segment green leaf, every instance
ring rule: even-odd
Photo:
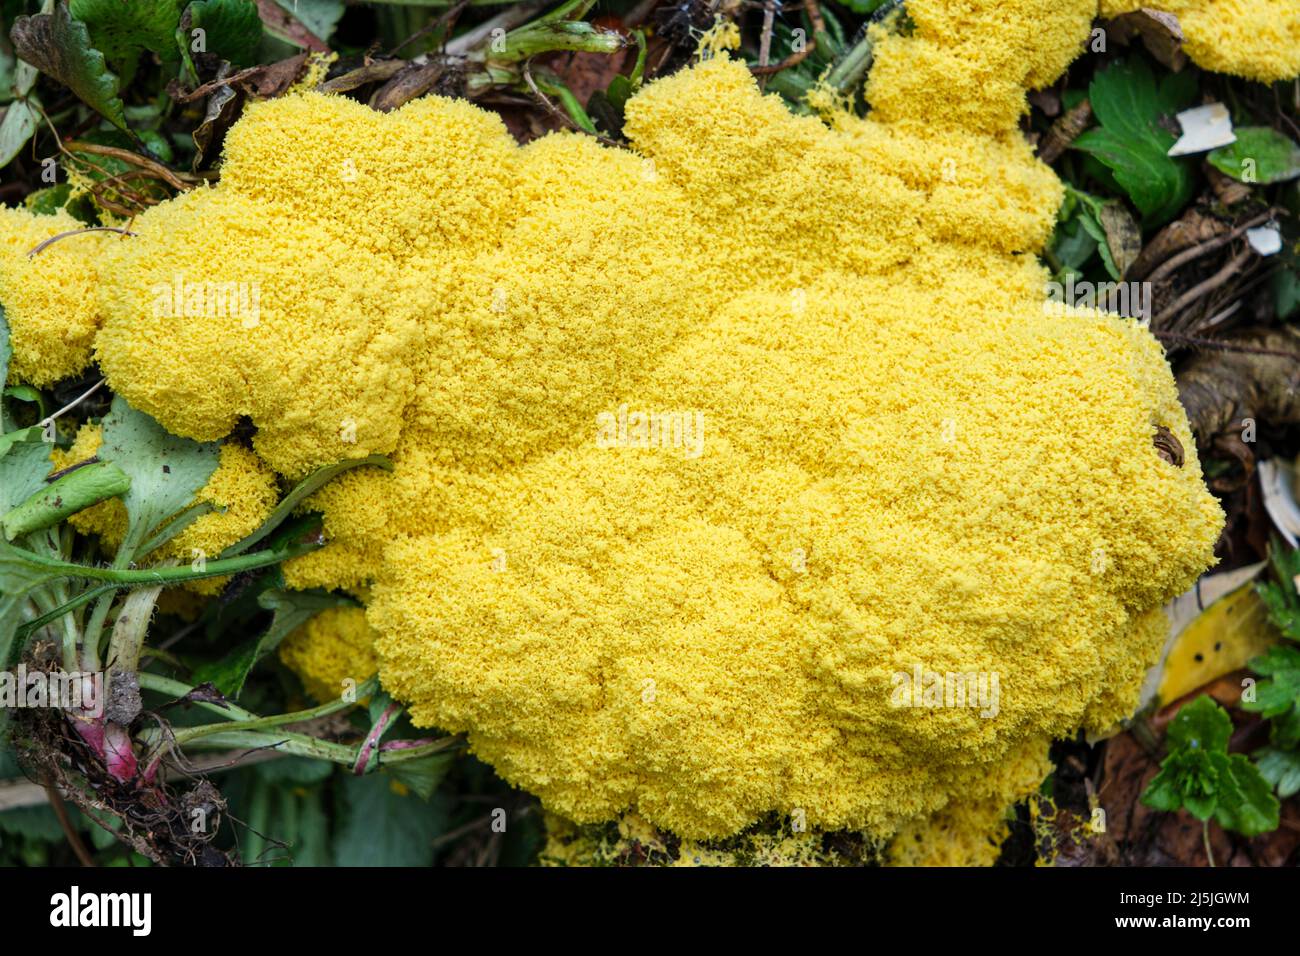
[[[1058,223],[1051,244],[1052,254],[1063,269],[1077,271],[1091,259],[1098,249],[1099,243],[1091,228],[1085,227],[1083,220],[1087,213],[1076,209],[1069,218]]]
[[[1277,829],[1279,822],[1280,805],[1269,783],[1254,764],[1244,755],[1234,754],[1226,757],[1226,773],[1221,774],[1221,792],[1214,818],[1224,829],[1238,832],[1251,837]]]
[[[1199,819],[1207,819],[1214,813],[1217,800],[1219,769],[1213,757],[1222,755],[1201,750],[1177,748],[1172,750],[1162,763],[1160,772],[1151,781],[1141,797],[1142,803],[1155,809],[1169,812],[1179,809],[1186,809]]]
[[[1180,709],[1168,728],[1167,741],[1171,750],[1178,749],[1201,750],[1207,752],[1226,752],[1232,729],[1232,722],[1226,711],[1211,698],[1203,695]]]
[[[294,786],[312,786],[323,782],[333,774],[336,765],[330,761],[298,756],[290,756],[254,765],[254,772],[265,781]]]
[[[21,608],[26,599],[24,594],[10,593],[0,593],[0,668],[8,668],[18,629],[23,622]],[[0,727],[3,721],[3,712],[0,712]],[[4,753],[3,746],[0,746],[0,753]]]
[[[1110,169],[1119,184],[1141,212],[1148,225],[1158,225],[1172,218],[1191,198],[1194,185],[1193,169],[1185,160],[1170,158],[1166,153],[1176,140],[1175,134],[1160,124],[1188,104],[1195,93],[1195,81],[1190,74],[1168,76],[1158,85],[1147,64],[1136,56],[1115,63],[1095,76],[1089,88],[1090,101],[1100,126],[1084,132],[1071,146],[1090,154]]]
[[[431,841],[445,830],[447,823],[446,810],[439,801],[427,802],[395,785],[395,781],[382,773],[362,776],[349,776],[341,780],[339,789],[342,800],[341,822],[336,832],[334,843],[335,863],[340,866],[429,866],[435,853]]]
[[[46,410],[44,396],[39,390],[27,385],[16,385],[4,389],[2,396],[37,405],[40,419],[45,420]]]
[[[134,555],[149,533],[164,521],[183,510],[206,483],[218,465],[219,449],[216,443],[201,444],[170,434],[148,415],[131,408],[121,396],[115,396],[110,413],[102,422],[103,439],[98,455],[101,460],[115,463],[130,479],[130,487],[123,499],[128,515],[128,531],[122,546],[128,556]]]
[[[277,4],[287,11],[314,35],[323,41],[328,42],[344,12],[344,0],[276,0]]]
[[[266,591],[259,595],[258,602],[263,608],[274,612],[271,623],[263,634],[239,646],[220,660],[203,665],[194,670],[195,683],[211,682],[229,698],[237,699],[253,667],[264,657],[274,651],[287,635],[327,608],[354,605],[352,599],[322,591],[290,591],[277,589]]]
[[[389,774],[425,800],[430,799],[450,768],[454,759],[454,753],[439,753],[416,759],[393,764],[380,764],[382,770]]]
[[[1266,747],[1260,749],[1255,755],[1256,765],[1264,779],[1275,788],[1278,796],[1283,799],[1288,798],[1300,791],[1300,751]]]
[[[1278,271],[1271,281],[1271,288],[1274,299],[1274,305],[1280,320],[1287,321],[1300,310],[1300,274],[1293,270],[1284,268]]]
[[[120,129],[129,132],[125,117],[124,106],[118,95],[118,77],[107,68],[104,54],[92,46],[88,29],[85,24],[70,17],[67,5],[61,1],[50,14],[17,17],[11,35],[18,55],[37,69],[68,87],[82,100]]]
[[[0,304],[0,388],[3,388],[7,379],[9,366],[12,356],[12,349],[10,333],[4,308]],[[4,413],[2,404],[0,404],[0,435],[10,430],[7,418]]]
[[[16,99],[9,104],[0,123],[0,167],[8,165],[22,150],[34,134],[38,126],[38,114],[26,99]]]
[[[49,527],[70,516],[101,501],[127,493],[130,485],[130,478],[114,464],[101,461],[78,468],[42,488],[5,514],[0,520],[6,540],[11,541],[20,536]]]
[[[1250,183],[1268,184],[1300,178],[1300,145],[1286,136],[1269,127],[1238,127],[1234,131],[1237,138],[1235,142],[1211,151],[1207,157],[1208,162],[1221,172],[1239,181]]]
[[[201,517],[218,510],[212,502],[194,502],[167,521],[148,539],[139,548],[135,557],[139,558],[152,552],[174,538]],[[221,508],[219,513],[224,513],[225,509]]]
[[[93,45],[112,61],[133,62],[144,49],[159,54],[173,52],[173,38],[181,13],[181,0],[69,0],[70,15],[86,24]]]
[[[366,458],[341,461],[318,469],[293,488],[277,506],[270,516],[257,530],[223,551],[220,557],[229,557],[240,553],[258,542],[271,533],[292,514],[299,504],[333,478],[347,470],[361,466],[372,466],[391,471],[393,467],[392,463],[382,455],[371,455]]]
[[[1295,580],[1300,576],[1300,549],[1288,549],[1275,538],[1270,548],[1270,569],[1274,580],[1257,584],[1257,592],[1268,609],[1270,621],[1280,629],[1284,636],[1300,642],[1300,595],[1297,591]]]
[[[41,429],[34,425],[32,428],[9,434],[0,439],[0,513],[5,513],[42,488],[45,478],[52,468],[49,456],[50,445],[41,440]]]
[[[64,840],[63,831],[53,810],[47,803],[33,806],[13,808],[0,813],[0,833],[31,838],[51,842]]]
[[[1269,720],[1270,740],[1274,746],[1286,749],[1294,749],[1300,747],[1300,703]]]
[[[1171,723],[1165,739],[1170,751],[1140,798],[1145,805],[1165,812],[1183,808],[1201,821],[1213,817],[1223,828],[1252,836],[1275,829],[1278,824],[1279,805],[1266,778],[1244,755],[1226,753],[1233,725],[1228,713],[1208,696],[1202,696],[1182,708]]]
[[[1276,746],[1291,747],[1300,744],[1300,649],[1292,645],[1276,645],[1269,648],[1266,654],[1252,659],[1249,663],[1249,667],[1268,678],[1259,681],[1254,688],[1254,700],[1242,700],[1243,709],[1260,714],[1270,720],[1270,739]]]
[[[257,49],[263,34],[263,26],[254,0],[195,0],[185,10],[176,33],[176,40],[185,56],[204,52],[215,55],[237,67],[251,66],[255,61]],[[196,38],[194,30],[203,30],[203,50],[195,50]]]
[[[874,13],[878,9],[886,4],[890,0],[845,0],[844,5],[855,13],[863,15]]]

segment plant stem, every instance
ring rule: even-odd
[[[168,695],[178,700],[187,696],[194,688],[183,682],[152,673],[143,672],[138,675],[141,690],[149,690]],[[222,704],[204,700],[192,701],[200,708],[232,720],[257,720],[258,715],[239,707],[232,702]]]
[[[874,42],[871,35],[870,26],[881,22],[891,13],[903,6],[902,0],[892,0],[871,14],[869,22],[864,28],[860,38],[848,52],[834,65],[827,75],[826,82],[840,93],[847,93],[859,86],[874,61]]]
[[[351,701],[339,698],[310,709],[290,713],[259,717],[254,716],[221,724],[213,724],[182,728],[175,732],[174,741],[178,746],[209,734],[236,731],[253,731],[316,719],[356,706],[356,702],[370,696],[379,689],[378,675],[370,678],[357,687],[356,698]]]
[[[115,674],[134,674],[138,669],[138,662],[155,603],[163,588],[159,586],[139,589],[127,595],[112,629],[106,661],[110,669],[110,682]]]

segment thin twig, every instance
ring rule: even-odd
[[[804,7],[813,25],[813,37],[811,41],[805,41],[802,50],[795,52],[776,64],[751,66],[750,71],[752,75],[765,76],[774,74],[799,64],[811,54],[816,46],[816,38],[826,32],[825,22],[818,5],[817,0],[806,0]]]
[[[82,152],[114,158],[150,170],[178,191],[186,191],[202,178],[179,173],[152,159],[129,150],[78,141],[72,141],[63,145],[65,150],[71,152]]]
[[[56,420],[63,415],[74,408],[105,384],[107,378],[101,378],[97,383],[81,395],[65,406],[46,418],[41,420],[40,424],[44,426]]]
[[[1252,346],[1221,340],[1190,335],[1179,332],[1152,330],[1152,335],[1158,339],[1175,341],[1195,347],[1227,352],[1234,352],[1296,359],[1300,362],[1300,353]]]
[[[1145,280],[1154,283],[1162,280],[1183,265],[1219,248],[1236,239],[1249,229],[1272,218],[1279,210],[1272,209],[1254,217],[1225,234],[1189,248],[1171,257],[1148,274]]]
[[[83,866],[92,868],[96,866],[96,862],[82,840],[81,836],[73,825],[64,802],[56,787],[51,782],[45,782],[44,787],[50,805],[69,844]]]
[[[230,86],[234,83],[263,71],[268,64],[263,64],[245,69],[224,78],[218,78],[201,85],[188,93],[178,91],[173,94],[173,99],[180,103],[188,103],[224,86]]]
[[[774,24],[776,0],[763,0],[763,21],[759,52],[759,66],[766,68],[769,64],[771,43]]]
[[[593,137],[605,145],[622,149],[622,144],[597,132],[593,133],[584,129],[565,112],[555,105],[537,85],[531,73],[531,65],[532,57],[522,63],[522,75],[534,95],[548,112],[573,130]]]
[[[1152,327],[1164,327],[1168,320],[1178,315],[1182,310],[1202,296],[1222,286],[1247,263],[1254,254],[1252,249],[1247,248],[1225,264],[1218,272],[1184,292],[1169,306],[1162,311],[1152,322]]]
[[[136,235],[116,226],[86,226],[86,229],[70,229],[65,233],[59,233],[39,242],[27,252],[27,258],[31,259],[45,251],[61,239],[65,239],[72,235],[80,235],[84,233],[120,233],[124,235]]]

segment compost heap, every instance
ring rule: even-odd
[[[693,840],[732,834],[770,813],[797,815],[811,831],[849,828],[895,842],[900,861],[990,862],[1007,806],[1043,780],[1051,738],[1110,726],[1128,714],[1164,636],[1160,605],[1209,567],[1222,513],[1207,492],[1163,350],[1136,322],[1096,312],[1044,308],[1046,274],[1035,259],[1051,231],[1063,188],[1018,132],[1026,90],[1051,83],[1083,46],[1097,5],[1081,0],[910,0],[908,36],[878,32],[867,119],[794,117],[724,53],[645,88],[626,105],[629,150],[562,133],[517,148],[498,118],[467,103],[428,96],[384,115],[344,98],[303,92],[251,107],[229,134],[220,184],[185,194],[136,218],[129,240],[95,233],[62,240],[28,261],[30,246],[78,223],[5,210],[0,290],[13,330],[15,380],[47,384],[96,358],[114,390],[181,436],[221,439],[246,415],[260,461],[290,481],[337,460],[384,452],[396,468],[352,470],[314,496],[330,545],[284,567],[290,585],[349,588],[368,600],[297,635],[286,654],[316,687],[367,676],[374,654],[383,682],[421,725],[466,732],[474,753],[568,820],[597,823],[625,813]],[[1187,3],[1189,11],[1273,11],[1268,31],[1233,32],[1231,64],[1296,71],[1294,45],[1271,58],[1246,48],[1298,28],[1281,3]],[[935,690],[932,675],[973,675],[966,704]],[[1187,452],[1180,467],[1152,442],[1165,427]],[[238,308],[214,309],[212,290],[239,288]],[[376,640],[357,639],[362,612]]]

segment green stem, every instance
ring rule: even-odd
[[[66,572],[61,576],[69,578],[83,578],[127,585],[148,585],[165,586],[208,578],[224,576],[267,566],[309,553],[322,546],[317,541],[281,549],[269,549],[246,555],[207,562],[203,571],[195,571],[188,567],[155,567],[140,569],[114,567],[102,568],[79,565],[66,562],[40,561],[48,567]]]
[[[44,621],[53,621],[57,616],[62,626],[62,657],[64,670],[70,673],[79,670],[77,647],[80,636],[74,616],[70,611],[60,614],[55,613],[66,602],[66,594],[61,589],[57,590],[52,585],[48,592],[43,588],[34,588],[29,596]]]
[[[229,731],[221,733],[213,733],[192,741],[187,746],[192,749],[273,749],[287,754],[327,760],[349,766],[355,761],[356,748],[289,731]],[[155,744],[161,742],[150,734],[146,739],[148,743]]]
[[[846,93],[859,87],[874,59],[874,45],[869,26],[883,22],[892,14],[903,7],[903,0],[890,0],[870,15],[868,26],[858,41],[831,69],[827,75],[827,83],[841,93]]]
[[[524,60],[542,53],[560,50],[599,53],[615,53],[627,44],[620,34],[599,29],[586,22],[575,22],[564,20],[550,20],[530,23],[506,35],[503,50],[499,52],[488,52],[488,59],[495,62],[514,62]]]
[[[138,675],[141,689],[148,690],[167,695],[178,700],[187,696],[194,688],[183,682],[152,673],[143,672]],[[193,701],[198,707],[231,720],[257,720],[258,715],[239,707],[231,701],[223,704],[202,700]]]
[[[290,713],[243,719],[222,724],[213,724],[182,728],[175,732],[174,741],[178,746],[209,734],[236,731],[253,731],[316,719],[356,706],[356,701],[363,700],[379,690],[379,680],[376,674],[358,686],[355,699],[350,701],[339,698],[313,708]]]
[[[110,682],[118,672],[125,675],[134,674],[138,669],[139,659],[155,603],[162,590],[162,585],[150,588],[143,588],[133,591],[126,597],[112,629],[106,661],[110,668]]]
[[[577,98],[567,86],[557,80],[535,76],[534,80],[540,89],[544,92],[559,99],[564,108],[574,123],[584,131],[593,135],[599,135],[595,125]]]

